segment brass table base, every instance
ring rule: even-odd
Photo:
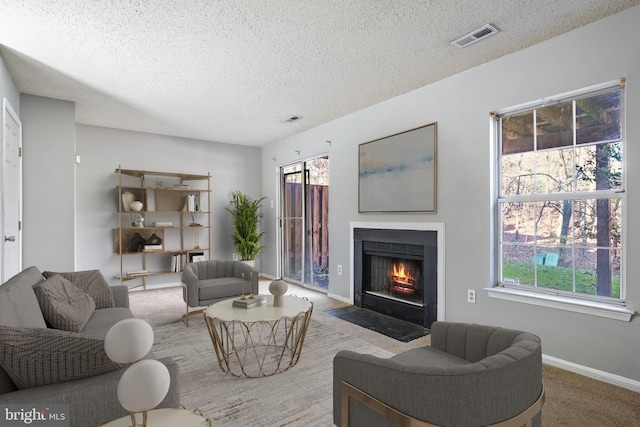
[[[205,310],[204,317],[220,367],[222,371],[237,377],[243,376],[253,378],[270,376],[287,370],[296,364],[300,358],[301,352],[313,309],[313,305],[309,303],[308,309],[290,317],[286,316],[268,320],[224,320],[212,316]],[[257,310],[260,308],[253,308],[247,310]]]

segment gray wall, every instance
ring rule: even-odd
[[[111,283],[117,283],[115,277],[120,271],[119,257],[114,253],[113,240],[113,230],[118,224],[115,190],[118,180],[114,172],[117,168],[201,174],[211,173],[212,228],[211,233],[212,259],[231,259],[234,249],[231,237],[231,218],[227,210],[229,193],[234,190],[240,190],[256,198],[260,196],[261,165],[259,148],[232,145],[220,143],[83,125],[77,125],[77,151],[82,161],[77,166],[77,209],[76,270],[99,268]],[[180,284],[180,275],[148,278],[148,285]],[[160,264],[169,265],[170,259],[168,255],[149,255],[148,259],[152,268],[161,268]],[[140,269],[140,256],[130,255],[125,258],[125,269]],[[204,247],[205,237],[203,233],[200,237],[200,244]],[[178,221],[177,216],[159,220]]]
[[[19,115],[20,113],[20,95],[10,74],[2,57],[0,57],[0,98],[5,97],[8,99],[14,111]]]
[[[113,230],[118,224],[115,190],[118,176],[113,172],[118,168],[202,174],[211,173],[212,202],[211,257],[215,259],[231,259],[235,250],[231,237],[231,219],[227,210],[229,192],[239,189],[255,198],[260,197],[261,164],[259,148],[248,147],[85,125],[75,125],[75,103],[23,94],[21,98],[23,130],[24,220],[23,248],[24,266],[36,265],[42,270],[67,271],[90,269],[100,269],[111,283],[120,283],[114,278],[120,271],[119,257],[114,253]],[[149,286],[180,285],[180,275],[149,278]],[[163,269],[169,263],[169,255],[154,256],[149,256],[150,269]],[[127,256],[125,260],[125,269],[141,269],[140,256]],[[80,155],[80,164],[75,163],[76,154]],[[201,246],[204,246],[205,236],[201,235]]]
[[[61,271],[73,271],[75,254],[75,172],[74,163],[75,141],[75,104],[71,102],[22,94],[21,99],[21,117],[23,128],[23,267],[37,265],[41,270],[54,269]]]
[[[624,77],[628,78],[626,103],[628,186],[626,241],[627,307],[632,310],[640,309],[640,287],[636,285],[640,272],[640,224],[634,219],[640,217],[640,144],[640,122],[635,119],[640,113],[640,30],[640,6],[621,13],[535,46],[336,120],[264,148],[262,156],[263,173],[262,194],[272,201],[277,199],[277,166],[328,151],[330,159],[330,293],[345,299],[349,297],[350,276],[349,221],[405,221],[442,222],[446,224],[445,254],[446,318],[451,321],[465,321],[505,326],[527,330],[542,336],[544,354],[591,368],[639,381],[640,319],[624,322],[513,302],[491,299],[482,289],[492,284],[491,186],[492,146],[489,136],[489,112],[553,95]],[[438,212],[434,214],[359,214],[357,204],[358,144],[426,124],[438,121]],[[276,275],[276,210],[266,209],[265,223],[270,223],[265,240],[268,250],[262,255],[263,272]],[[477,290],[477,304],[466,303],[467,288]],[[336,272],[336,264],[343,265],[344,273],[340,277]]]

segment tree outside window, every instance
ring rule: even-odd
[[[577,296],[622,299],[624,294],[621,275],[622,267],[623,205],[624,201],[623,174],[622,104],[623,86],[618,85],[596,92],[586,93],[567,99],[548,100],[534,107],[496,116],[498,141],[498,211],[499,282],[503,285]]]

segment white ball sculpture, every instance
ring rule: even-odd
[[[120,403],[130,414],[133,426],[147,426],[147,412],[160,404],[168,392],[170,385],[170,375],[166,366],[155,359],[142,359],[150,352],[154,339],[153,331],[150,325],[142,319],[125,319],[115,324],[106,334],[104,344],[106,354],[113,361],[119,364],[130,364],[128,368],[123,374],[118,384],[117,391],[117,396]],[[143,421],[141,425],[136,422],[135,413],[143,412]]]
[[[122,376],[119,382],[117,390],[117,395],[121,405],[129,412],[136,413],[147,411],[152,409],[160,404],[168,392],[170,383],[170,375],[166,366],[157,360],[153,359],[146,359],[137,362],[128,368]]]
[[[113,361],[119,364],[129,364],[138,361],[147,355],[150,351],[152,347],[154,339],[153,331],[151,327],[145,320],[132,318],[119,321],[107,332],[104,342],[105,350],[108,357]]]

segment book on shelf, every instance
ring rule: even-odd
[[[147,275],[151,273],[147,270],[135,270],[127,272],[127,276]]]
[[[247,308],[246,309],[255,307],[264,304],[267,300],[265,295],[255,295],[254,298],[250,298],[247,296],[245,300],[238,298],[233,300],[232,306],[240,308]]]
[[[149,252],[153,252],[162,251],[163,249],[162,243],[158,245],[144,245],[143,251]]]
[[[171,272],[181,272],[183,266],[185,262],[185,256],[181,254],[173,254],[171,258],[171,262],[170,269]]]
[[[200,210],[199,207],[199,195],[197,194],[188,194],[186,197],[186,207],[188,212],[197,212]]]
[[[155,222],[153,223],[154,227],[164,228],[173,227],[173,225],[171,221],[166,221],[162,222]]]

